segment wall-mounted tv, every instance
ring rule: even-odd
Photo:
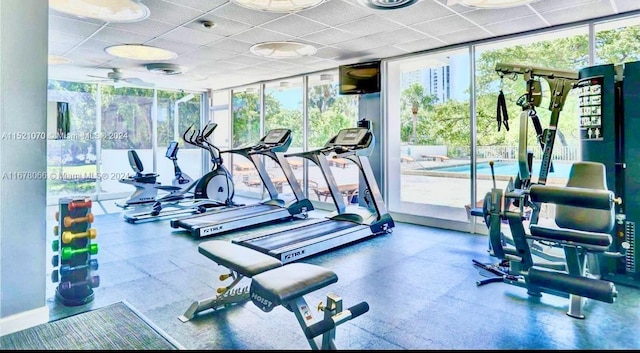
[[[339,66],[339,94],[343,95],[358,94],[375,93],[381,91],[380,61],[362,63]]]

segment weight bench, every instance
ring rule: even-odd
[[[194,302],[179,319],[184,322],[188,321],[198,313],[208,309],[216,310],[227,306],[245,301],[249,299],[265,313],[280,305],[294,313],[312,349],[336,349],[335,342],[336,326],[367,312],[370,308],[365,301],[343,311],[342,298],[333,293],[328,293],[326,303],[318,305],[317,309],[325,312],[323,319],[313,319],[312,308],[307,303],[303,296],[338,281],[337,275],[332,271],[320,266],[303,263],[293,263],[283,266],[282,262],[272,257],[251,249],[225,241],[211,240],[200,244],[198,250],[202,254],[218,264],[227,268],[232,272],[220,276],[221,282],[232,277],[233,281],[228,285],[217,289],[218,294],[214,297]],[[235,288],[244,277],[252,278],[251,285],[240,288]]]

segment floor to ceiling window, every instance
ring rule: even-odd
[[[48,203],[55,203],[59,197],[81,194],[94,195],[98,192],[96,142],[96,105],[95,94],[98,86],[93,84],[59,81],[53,80],[49,82],[48,93],[49,104],[47,114],[48,126],[53,126],[46,132],[47,146],[47,193]],[[69,133],[65,135],[58,134],[57,128],[64,120]]]
[[[478,201],[493,187],[490,175],[489,161],[494,160],[497,188],[504,189],[507,185],[508,181],[518,175],[517,159],[520,129],[526,127],[520,124],[522,109],[517,103],[527,88],[523,75],[506,75],[501,79],[495,69],[497,64],[508,64],[517,67],[528,66],[576,72],[581,68],[588,65],[588,29],[586,25],[578,28],[524,37],[513,40],[478,46],[476,52],[477,157],[477,172],[478,176],[477,193]],[[580,159],[579,140],[578,100],[576,90],[571,90],[559,117],[558,128],[553,150],[552,171],[548,174],[547,185],[566,185],[571,164]],[[531,181],[537,182],[540,171],[542,152],[534,124],[533,118],[530,114],[523,119],[528,128],[527,141],[527,149],[534,154]],[[543,130],[550,125],[550,93],[548,83],[545,79],[539,77],[535,79],[541,82],[542,98],[540,105],[535,110]],[[496,120],[496,101],[500,87],[503,90],[508,109],[510,131],[503,128],[499,132]],[[552,218],[555,214],[554,209],[541,210],[541,218]]]
[[[307,150],[317,149],[322,147],[342,129],[357,126],[358,114],[358,95],[339,95],[338,90],[339,79],[337,70],[328,72],[309,75],[308,86],[308,98],[307,102],[308,114]],[[335,158],[332,154],[329,158],[329,164],[335,180],[347,203],[355,199],[351,197],[358,190],[359,174],[358,167],[348,160],[341,158]],[[311,200],[332,203],[326,182],[319,167],[313,163],[308,163],[308,180],[309,196]]]
[[[596,40],[595,51],[595,64],[604,64],[608,63],[615,64],[620,64],[640,60],[640,41],[637,40],[640,38],[640,17],[627,18],[629,19],[616,20],[600,23],[595,25],[595,36]]]
[[[157,126],[156,171],[159,175],[158,180],[163,185],[171,185],[175,175],[172,161],[166,157],[167,149],[170,143],[174,141],[178,143],[179,148],[177,158],[177,163],[182,171],[195,180],[203,175],[202,166],[202,153],[208,153],[195,146],[184,142],[183,135],[192,125],[194,129],[200,129],[201,101],[199,93],[188,93],[173,91],[157,90]]]
[[[264,128],[265,134],[270,130],[278,128],[290,129],[292,132],[292,141],[287,153],[299,152],[303,150],[303,84],[302,76],[281,81],[272,82],[265,84],[264,121]],[[278,192],[285,194],[290,194],[291,190],[282,170],[274,161],[269,158],[265,158],[264,161],[268,172]],[[289,158],[288,160],[298,181],[302,182],[303,178],[303,171],[302,164],[298,158]]]
[[[106,177],[101,179],[101,193],[110,194],[133,192],[133,187],[118,181],[122,178],[134,173],[128,162],[128,150],[132,149],[136,151],[142,162],[146,172],[153,172],[152,133],[152,119],[153,89],[148,89],[127,87],[101,86],[101,131],[100,138],[101,148],[99,157],[101,162],[100,173]]]
[[[259,84],[254,86],[235,89],[232,92],[232,140],[233,148],[237,148],[243,146],[256,144],[261,139],[261,94]],[[257,173],[254,166],[249,159],[237,154],[233,154],[230,158],[232,162],[232,171],[235,189],[235,192],[240,195],[254,197],[261,197],[262,193],[262,189],[257,190],[247,185],[248,180]]]
[[[391,211],[455,220],[465,220],[465,205],[469,203],[471,183],[469,164],[471,159],[470,150],[471,143],[469,98],[470,76],[470,64],[469,49],[465,48],[388,62],[388,91],[386,104],[388,112],[387,132],[389,157],[387,171],[389,186],[388,204]]]

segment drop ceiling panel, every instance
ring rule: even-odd
[[[161,48],[173,51],[179,55],[192,52],[200,48],[200,45],[190,43],[185,41],[181,41],[162,39],[156,39],[148,44]]]
[[[266,68],[274,70],[284,71],[289,70],[300,68],[302,66],[295,64],[286,62],[279,60],[273,60],[271,61],[265,61],[255,66],[259,67]]]
[[[248,66],[255,65],[262,63],[269,60],[250,54],[246,55],[237,55],[221,61],[222,64],[233,64],[231,63],[246,65]]]
[[[619,12],[625,12],[629,11],[638,10],[640,9],[640,1],[620,0],[615,0],[615,3],[617,8]]]
[[[205,12],[212,10],[228,2],[230,0],[166,0],[167,2],[187,7]]]
[[[362,59],[367,60],[376,60],[384,58],[402,55],[407,54],[408,52],[393,46],[384,46],[365,51],[367,53],[363,55]]]
[[[85,37],[62,33],[57,31],[49,31],[49,53],[62,54],[68,51],[83,41]]]
[[[324,45],[330,45],[341,42],[353,39],[360,37],[361,36],[349,32],[333,28],[329,28],[329,29],[303,36],[300,38],[308,41]]]
[[[294,37],[257,27],[241,33],[232,37],[233,39],[253,44],[264,42],[273,41],[285,41],[292,40]]]
[[[227,38],[222,40],[211,43],[208,46],[215,48],[237,53],[248,53],[252,44],[240,41],[231,38]]]
[[[168,40],[177,41],[195,45],[205,45],[224,38],[223,36],[217,34],[209,33],[185,27],[179,27],[174,30],[161,36],[160,38]]]
[[[364,37],[360,38],[335,44],[334,46],[340,49],[356,51],[364,51],[370,49],[377,48],[385,45],[385,43]]]
[[[463,5],[459,3],[454,5],[449,6],[445,5],[447,4],[449,0],[434,0],[432,1],[437,2],[441,6],[449,8],[453,13],[456,13],[463,14],[467,12],[475,10],[474,9],[474,8],[466,6]]]
[[[520,32],[530,30],[537,28],[542,28],[547,26],[539,17],[534,15],[528,17],[510,20],[499,23],[487,25],[484,27],[496,36],[504,35],[516,32]]]
[[[326,59],[331,59],[340,57],[344,56],[351,51],[345,50],[344,50],[329,46],[328,46],[318,49],[318,50],[314,56]]]
[[[216,60],[220,60],[232,57],[237,55],[237,53],[206,46],[202,46],[196,50],[186,55],[195,56],[199,56],[203,58],[211,59]]]
[[[436,48],[444,46],[440,40],[425,38],[427,39],[423,39],[394,45],[396,47],[400,49],[404,50],[408,52],[416,52]]]
[[[547,20],[552,25],[562,24],[570,22],[577,21],[596,16],[606,16],[614,13],[609,1],[605,2],[592,3],[588,6],[577,6],[565,9],[546,12],[542,14]]]
[[[87,22],[79,20],[66,17],[54,16],[49,16],[49,21],[48,25],[49,31],[56,31],[64,33],[71,34],[79,36],[88,36],[92,34],[102,27],[101,25],[94,23]]]
[[[445,41],[450,44],[456,44],[461,43],[472,40],[478,40],[486,38],[492,37],[492,35],[485,31],[472,28],[470,29],[464,30],[456,32],[445,34],[439,37],[441,39]]]
[[[466,29],[474,28],[476,26],[464,18],[457,15],[452,15],[440,19],[429,21],[423,23],[417,24],[412,27],[416,29],[433,36],[440,36],[444,34],[458,31]]]
[[[525,17],[536,14],[526,6],[520,6],[516,7],[503,9],[480,9],[468,12],[462,15],[478,25],[482,25],[501,22],[505,20]]]
[[[217,16],[210,15],[202,16],[195,20],[186,24],[185,23],[185,27],[198,30],[205,32],[223,36],[229,36],[241,32],[245,31],[253,27],[251,25],[247,24]],[[212,28],[208,29],[203,26],[200,22],[205,20],[213,22],[216,25]]]
[[[534,2],[529,5],[535,10],[542,13],[551,11],[564,9],[577,6],[591,6],[598,3],[608,2],[611,0],[565,0],[561,1],[555,0],[540,0],[535,2]]]
[[[323,59],[316,56],[302,56],[304,57],[294,58],[283,58],[278,60],[282,61],[299,65],[308,65],[316,63],[323,61]]]
[[[155,37],[159,36],[175,28],[175,26],[166,23],[151,19],[145,19],[147,20],[131,23],[109,23],[108,27],[118,29],[129,32]]]
[[[377,15],[371,15],[371,16],[363,18],[354,22],[349,23],[338,26],[335,28],[341,29],[360,36],[365,36],[381,32],[389,32],[401,28],[402,26],[396,23]]]
[[[251,10],[237,5],[231,2],[229,2],[212,11],[210,14],[232,20],[238,21],[255,26],[271,21],[286,15],[281,13],[270,13],[268,12]]]
[[[265,24],[260,27],[292,36],[297,37],[303,36],[307,34],[324,30],[330,27],[325,25],[294,14],[285,16]]]
[[[110,27],[106,27],[96,33],[92,38],[105,41],[122,44],[141,44],[145,43],[154,38],[153,36],[146,35],[134,33]]]
[[[366,9],[354,4],[356,0],[331,0],[315,7],[298,13],[298,15],[321,22],[330,26],[337,26],[345,23],[354,21],[371,15],[372,13]],[[353,3],[348,3],[350,1]]]
[[[364,37],[366,39],[378,41],[382,44],[396,44],[423,39],[428,37],[421,33],[416,31],[409,28],[402,28],[389,32],[382,32],[368,36]]]
[[[448,16],[454,14],[450,9],[433,1],[422,1],[410,6],[394,10],[386,10],[376,11],[376,13],[383,17],[396,21],[405,25],[409,25]]]
[[[174,3],[161,0],[145,0],[144,4],[149,8],[150,12],[149,18],[175,25],[180,25],[201,15],[202,11],[179,5],[178,2]]]

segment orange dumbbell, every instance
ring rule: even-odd
[[[82,217],[74,218],[67,216],[64,219],[64,223],[65,227],[71,227],[73,224],[78,223],[84,222],[93,223],[94,219],[94,217],[92,213],[90,213],[86,215],[88,216]]]
[[[92,200],[90,199],[86,199],[83,201],[73,201],[68,204],[68,207],[69,211],[73,211],[74,209],[82,207],[91,208],[92,206]]]
[[[88,231],[84,232],[77,233],[73,233],[69,231],[66,231],[62,233],[62,239],[63,243],[69,243],[75,239],[77,238],[81,238],[88,237],[89,239],[93,239],[97,236],[97,232],[96,229],[89,229]]]

